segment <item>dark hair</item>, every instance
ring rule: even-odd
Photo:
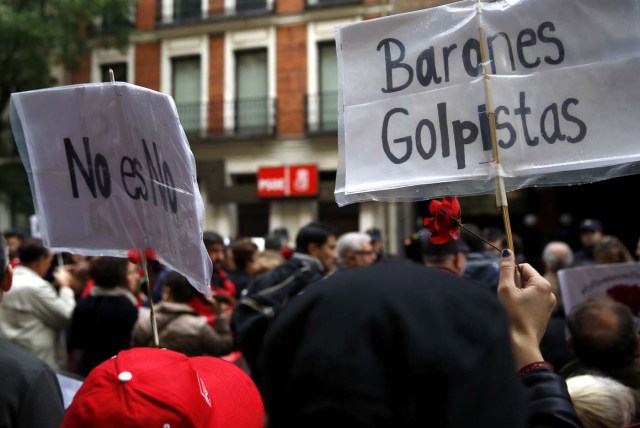
[[[35,238],[25,238],[20,245],[18,249],[18,256],[21,263],[26,264],[32,263],[49,254],[49,250],[42,244],[42,240]]]
[[[289,233],[288,229],[284,227],[280,227],[273,230],[272,234],[279,237],[282,240],[287,240],[289,237]]]
[[[236,241],[235,241],[231,248],[232,249],[233,257],[234,262],[238,270],[245,270],[247,266],[253,259],[258,250],[258,246],[252,242],[250,238],[242,238]]]
[[[225,245],[224,244],[224,240],[222,236],[218,233],[213,231],[205,231],[203,234],[203,242],[205,246],[207,249],[211,246],[217,244]]]
[[[605,371],[611,369],[624,368],[633,364],[638,340],[633,314],[627,306],[623,304],[605,296],[599,296],[590,299],[574,308],[567,318],[567,326],[570,333],[572,346],[577,358],[587,365]],[[617,321],[613,327],[607,325],[602,317],[612,313]]]
[[[280,251],[282,247],[282,241],[280,236],[273,234],[269,234],[265,236],[265,249]]]
[[[14,237],[19,239],[21,240],[25,239],[25,234],[19,231],[15,230],[8,230],[3,233],[3,235],[5,239]]]
[[[172,298],[176,302],[181,303],[185,303],[190,301],[193,296],[193,288],[185,277],[180,273],[173,271],[168,273],[166,277],[164,282],[164,286],[169,288]]]
[[[300,253],[309,254],[308,248],[309,244],[313,243],[321,246],[327,241],[330,236],[336,236],[336,233],[332,230],[328,224],[320,222],[311,222],[300,229],[296,237],[296,251]]]
[[[102,256],[91,259],[88,275],[94,280],[96,285],[105,288],[114,288],[118,286],[125,287],[127,286],[127,273],[129,260],[125,258],[112,257],[108,256]]]

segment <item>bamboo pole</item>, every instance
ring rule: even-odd
[[[495,172],[496,187],[495,189],[497,210],[502,214],[508,249],[515,254],[514,248],[508,208],[508,200],[505,187],[497,142],[495,114],[493,101],[488,59],[487,54],[487,41],[484,34],[484,26],[482,13],[481,0],[476,0],[476,12],[478,26],[480,51],[486,107]],[[516,284],[520,287],[519,266],[516,270]]]

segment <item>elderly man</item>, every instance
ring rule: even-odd
[[[377,257],[375,250],[373,248],[370,235],[366,233],[354,232],[349,232],[340,236],[336,243],[336,249],[338,256],[338,263],[340,268],[350,268],[364,266],[374,263]]]

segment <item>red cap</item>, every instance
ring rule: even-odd
[[[61,428],[77,427],[112,428],[151,427],[262,428],[264,424],[264,408],[259,392],[250,377],[236,365],[214,357],[188,357],[172,350],[151,348],[134,348],[120,353],[92,370],[75,396],[65,415]]]

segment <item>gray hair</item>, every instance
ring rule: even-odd
[[[573,264],[573,252],[569,245],[562,241],[551,241],[543,248],[542,257],[543,261],[547,269],[556,272],[561,269],[569,267]]]
[[[623,427],[629,425],[635,414],[635,396],[633,390],[614,379],[598,375],[585,374],[579,376],[571,377],[566,380],[567,387],[578,416],[585,428],[608,427]]]
[[[371,242],[371,238],[369,234],[365,233],[357,232],[349,232],[340,236],[336,243],[336,249],[338,256],[338,261],[342,263],[346,258],[349,253],[362,250],[362,245]]]

